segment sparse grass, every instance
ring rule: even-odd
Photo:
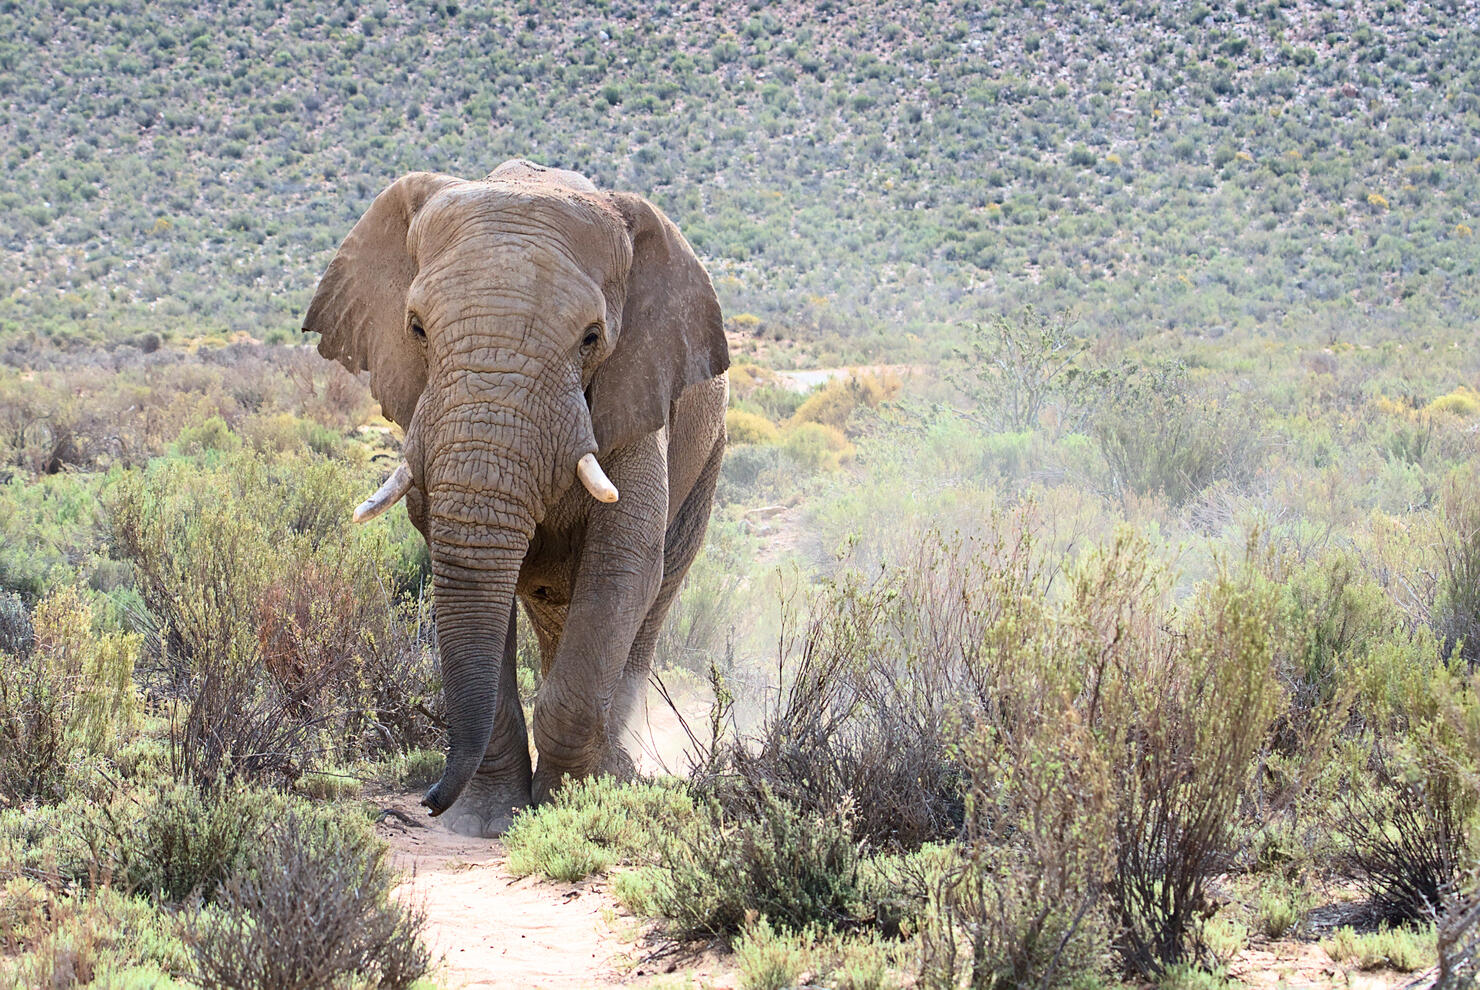
[[[1311,905],[1310,897],[1303,887],[1282,878],[1276,877],[1264,881],[1259,887],[1254,912],[1254,924],[1259,933],[1271,939],[1283,938],[1297,931],[1303,923]]]
[[[776,932],[764,916],[743,929],[733,943],[736,962],[741,975],[741,986],[747,990],[782,990],[795,985],[806,965],[815,939],[808,933]]]
[[[1434,964],[1436,957],[1435,931],[1433,926],[1384,928],[1374,932],[1358,933],[1351,927],[1342,927],[1321,942],[1321,947],[1334,962],[1364,970],[1391,969],[1400,972],[1415,972]]]

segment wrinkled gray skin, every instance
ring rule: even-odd
[[[382,192],[348,235],[319,284],[302,329],[321,334],[319,353],[370,374],[371,388],[388,417],[406,429],[405,456],[413,478],[406,508],[430,546],[449,735],[447,768],[422,802],[464,834],[501,834],[517,809],[545,800],[565,777],[632,769],[620,736],[641,701],[659,627],[704,535],[723,448],[728,356],[718,304],[709,277],[671,221],[640,196],[599,191],[581,175],[515,160],[476,182],[428,173],[408,174]],[[545,676],[532,715],[538,766],[533,768],[515,676],[516,598],[522,600],[539,639]],[[575,478],[576,461],[592,451],[621,495],[615,504],[598,503]]]

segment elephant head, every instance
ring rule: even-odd
[[[406,175],[381,192],[347,236],[320,281],[302,328],[321,335],[319,353],[365,372],[386,416],[405,430],[404,461],[355,516],[368,519],[405,495],[410,516],[430,546],[449,737],[446,769],[423,801],[436,815],[454,803],[480,764],[492,732],[502,654],[519,569],[537,524],[578,478],[595,499],[613,502],[619,495],[600,467],[601,457],[665,425],[671,404],[686,386],[721,374],[728,364],[720,310],[708,275],[672,222],[640,195],[601,192],[578,175],[515,161],[474,182],[426,172]]]

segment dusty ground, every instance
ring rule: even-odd
[[[391,844],[393,863],[407,875],[396,894],[423,906],[428,916],[427,935],[432,951],[441,961],[437,977],[440,987],[497,990],[580,990],[610,987],[736,987],[735,979],[714,952],[676,952],[650,938],[647,927],[621,910],[600,878],[572,884],[511,877],[506,867],[506,853],[501,842],[458,836],[426,818],[415,794],[382,799],[416,824],[388,817],[378,828]]]

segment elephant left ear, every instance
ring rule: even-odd
[[[710,277],[677,227],[659,209],[640,196],[617,192],[610,197],[626,223],[633,254],[619,336],[614,351],[597,369],[590,386],[590,403],[596,440],[603,453],[666,425],[671,405],[685,388],[723,373],[730,364],[720,307]]]

